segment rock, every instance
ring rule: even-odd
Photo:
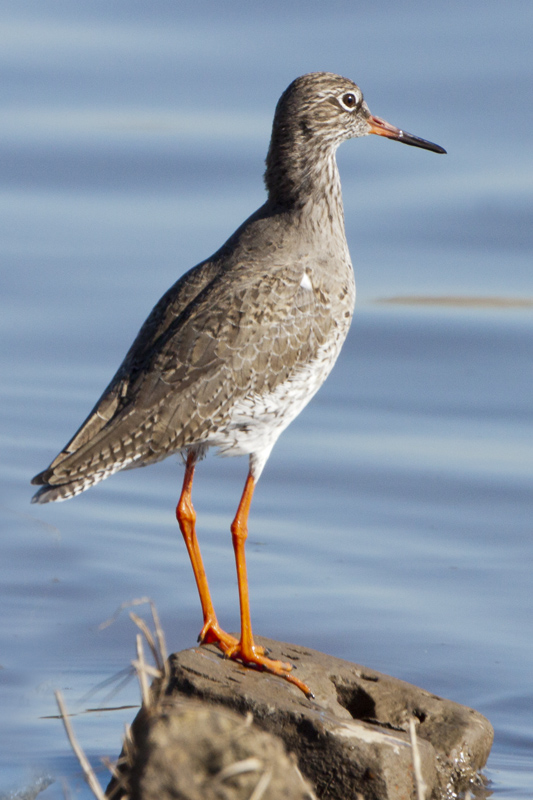
[[[236,730],[243,730],[243,716],[251,714],[256,726],[282,740],[286,749],[296,757],[301,772],[310,782],[319,799],[336,800],[407,800],[418,797],[409,727],[411,718],[416,721],[416,739],[426,799],[448,798],[468,789],[475,794],[483,786],[479,771],[487,761],[494,734],[490,723],[480,713],[376,671],[299,646],[257,637],[257,642],[270,650],[272,657],[294,663],[299,678],[309,685],[316,697],[311,700],[287,681],[226,659],[214,644],[178,652],[170,657],[171,675],[165,694],[172,698],[194,698],[203,703],[203,709],[194,711],[202,716],[221,706],[241,714]],[[181,751],[183,741],[191,742],[178,763],[189,763],[193,772],[200,769],[203,759],[198,757],[207,748],[201,724],[190,723],[180,739],[179,730],[186,723],[172,720],[166,698],[157,732],[153,719],[146,725],[141,711],[134,725],[134,741],[139,754],[134,772],[137,781],[150,770],[161,775],[163,766],[179,756],[167,757],[157,752],[168,737],[170,747]],[[312,797],[301,783],[296,789],[288,783],[286,788],[268,788],[259,796],[266,800]],[[228,733],[229,756],[216,755],[216,764],[261,757],[267,746],[259,745],[259,756],[237,751]],[[196,794],[151,792],[130,790],[134,800],[160,800],[167,797],[195,800]],[[206,798],[250,797],[245,794],[201,794]],[[286,754],[279,750],[280,778],[286,767]],[[226,723],[213,721],[206,726],[222,732]],[[273,749],[268,764],[279,763]],[[257,771],[251,778],[250,786],[259,779]],[[196,731],[200,737],[196,743],[192,737]],[[217,742],[227,738],[216,733]],[[295,790],[304,794],[291,794]]]
[[[253,725],[252,715],[243,716],[224,708],[186,699],[171,698],[166,700],[157,712],[148,716],[147,723],[139,727],[136,740],[137,754],[128,782],[131,800],[250,800],[255,790],[257,797],[283,798],[287,800],[313,800],[315,796],[297,768],[294,757],[289,757],[281,740]]]
[[[273,658],[289,661],[296,666],[298,677],[309,685],[316,697],[309,701],[298,689],[282,679],[247,668],[225,658],[215,646],[202,646],[175,654],[171,658],[171,680],[169,691],[224,705],[242,713],[251,712],[257,725],[283,739],[288,750],[295,753],[303,774],[310,779],[318,795],[347,800],[358,796],[398,800],[416,795],[408,720],[413,716],[417,722],[417,737],[427,797],[443,795],[450,790],[456,792],[471,788],[488,757],[493,739],[492,725],[475,711],[373,670],[315,651],[258,637],[257,642],[270,650]]]

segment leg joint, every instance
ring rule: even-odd
[[[196,521],[196,513],[191,501],[190,496],[182,496],[176,508],[176,517],[180,526],[184,523],[190,525],[194,525]]]
[[[242,541],[246,541],[248,534],[248,528],[246,522],[241,520],[239,517],[236,517],[232,523],[230,527],[231,532],[234,542],[235,540]]]

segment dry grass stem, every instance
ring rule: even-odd
[[[154,604],[150,601],[153,623],[154,621],[154,632],[153,634],[144,620],[134,613],[130,611],[130,617],[142,632],[150,648],[153,658],[160,673],[159,677],[164,677],[165,681],[169,676],[169,669],[167,661],[167,655],[165,638]]]
[[[145,674],[151,677],[156,678],[161,678],[161,671],[155,667],[143,661],[142,668]],[[140,662],[136,659],[131,662],[136,672],[137,672],[140,667]],[[135,705],[131,707],[136,707]]]
[[[113,624],[118,618],[122,612],[128,608],[148,603],[152,606],[154,602],[148,597],[143,597],[141,598],[136,598],[130,601],[126,601],[120,605],[113,615],[107,620],[103,622],[99,625],[99,630],[103,630]]]
[[[72,800],[72,795],[70,791],[70,787],[68,786],[67,781],[63,778],[61,778],[60,781],[63,794],[64,800]]]
[[[108,693],[103,696],[101,701],[104,707],[98,708],[99,711],[114,710],[105,708],[105,704],[118,694],[120,693],[121,689],[131,681],[134,675],[134,672],[130,664],[130,666],[117,672],[113,675],[100,682],[88,691],[77,701],[81,705],[87,704],[96,694],[100,693],[109,686],[113,687]],[[79,713],[86,713],[85,711]]]
[[[304,786],[307,793],[307,800],[319,800],[317,796],[311,788],[305,779],[297,764],[296,759],[294,759],[294,767],[300,779],[303,786]],[[364,800],[363,796],[358,794],[358,800]]]
[[[216,775],[215,780],[221,782],[229,779],[241,774],[251,772],[256,772],[262,770],[264,766],[263,762],[257,757],[250,757],[227,766]],[[272,779],[273,769],[270,765],[261,775],[252,793],[248,800],[260,800],[262,799]]]
[[[129,617],[142,632],[159,668],[159,654],[154,637],[147,624],[143,619],[133,612],[130,612]]]
[[[165,639],[158,613],[152,600],[146,596],[123,603],[111,618],[100,625],[101,630],[114,623],[124,609],[148,603],[150,607],[154,628],[152,632],[147,623],[135,613],[130,612],[130,617],[141,633],[136,635],[136,648],[137,658],[131,662],[139,682],[143,706],[153,712],[158,706],[160,700],[163,696],[170,676]],[[56,698],[62,720],[71,746],[80,764],[86,781],[97,800],[108,800],[91,766],[75,736],[60,692],[56,692]],[[121,772],[121,767],[133,765],[136,755],[136,748],[132,736],[130,726],[126,726],[123,742],[123,756],[116,763],[106,758],[101,760],[115,779],[114,793],[120,793],[122,800],[129,800],[129,790],[126,773]],[[143,641],[146,641],[156,666],[146,663]],[[159,681],[154,685],[155,692],[150,689],[149,678],[155,678]],[[106,685],[113,679],[106,681],[101,685]]]
[[[272,776],[273,772],[273,768],[269,767],[261,776],[254,790],[250,796],[249,800],[261,800],[263,797],[271,781]]]
[[[166,678],[168,675],[169,668],[168,665],[168,656],[166,646],[166,642],[164,633],[154,601],[150,601],[150,605],[152,616],[154,623],[155,632],[162,664],[162,668]]]
[[[70,722],[64,701],[60,691],[55,691],[56,700],[69,742],[80,764],[86,781],[97,800],[106,800],[105,794],[89,762],[77,740]]]
[[[229,765],[218,772],[215,777],[216,780],[221,782],[240,774],[248,772],[254,772],[263,769],[264,764],[261,760],[255,757],[252,757],[239,761]]]
[[[124,762],[124,758],[121,758],[116,761],[111,761],[109,758],[105,757],[101,760],[116,781],[116,784],[110,794],[105,793],[107,800],[111,800],[120,792],[121,800],[129,800],[129,785],[127,780],[120,770],[120,765]]]
[[[411,717],[409,721],[409,728],[411,744],[413,756],[413,763],[417,792],[417,796],[418,800],[425,800],[426,788],[427,788],[422,774],[420,753],[419,751],[416,732],[415,718]]]
[[[148,707],[150,703],[149,687],[147,677],[147,666],[144,657],[143,637],[138,633],[136,637],[137,653],[137,661],[132,662],[135,668],[139,681],[143,706]]]
[[[147,677],[161,679],[161,683],[157,688],[157,700],[163,696],[170,676],[165,638],[158,613],[154,603],[149,597],[141,597],[122,603],[112,617],[101,624],[99,629],[103,629],[114,623],[120,614],[125,610],[134,606],[149,604],[154,627],[154,631],[150,630],[148,624],[134,612],[130,612],[129,617],[139,629],[144,637],[149,648],[156,666],[154,667],[147,663],[144,654],[144,649],[140,643],[140,637],[137,635],[137,659],[132,662],[140,684],[143,703],[147,708],[149,703],[153,704],[154,700],[149,691]]]

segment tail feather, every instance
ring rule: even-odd
[[[134,458],[124,458],[120,461],[101,463],[99,468],[90,469],[91,463],[79,458],[77,452],[66,455],[63,451],[52,464],[33,478],[32,485],[41,487],[32,498],[31,503],[52,503],[56,501],[67,500],[83,492],[122,469],[137,465]],[[69,471],[69,462],[72,462],[73,466]],[[140,462],[137,466],[143,466]],[[57,462],[58,467],[54,468]]]
[[[154,454],[145,451],[146,442],[135,434],[131,436],[130,429],[136,430],[135,414],[126,412],[103,425],[97,410],[93,411],[64,449],[57,455],[48,468],[34,477],[31,484],[41,486],[32,499],[33,503],[45,503],[69,499],[83,492],[118,471],[131,466],[140,466]],[[145,429],[140,425],[140,431]]]
[[[43,504],[56,501],[64,501],[81,493],[103,479],[106,475],[97,473],[88,478],[72,481],[68,483],[58,485],[54,485],[46,483],[36,492],[31,501],[32,503]]]

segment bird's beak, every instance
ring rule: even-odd
[[[375,116],[371,115],[367,122],[370,128],[369,133],[387,137],[396,140],[405,144],[433,151],[433,152],[445,154],[448,151],[436,144],[403,131],[400,129]]]

